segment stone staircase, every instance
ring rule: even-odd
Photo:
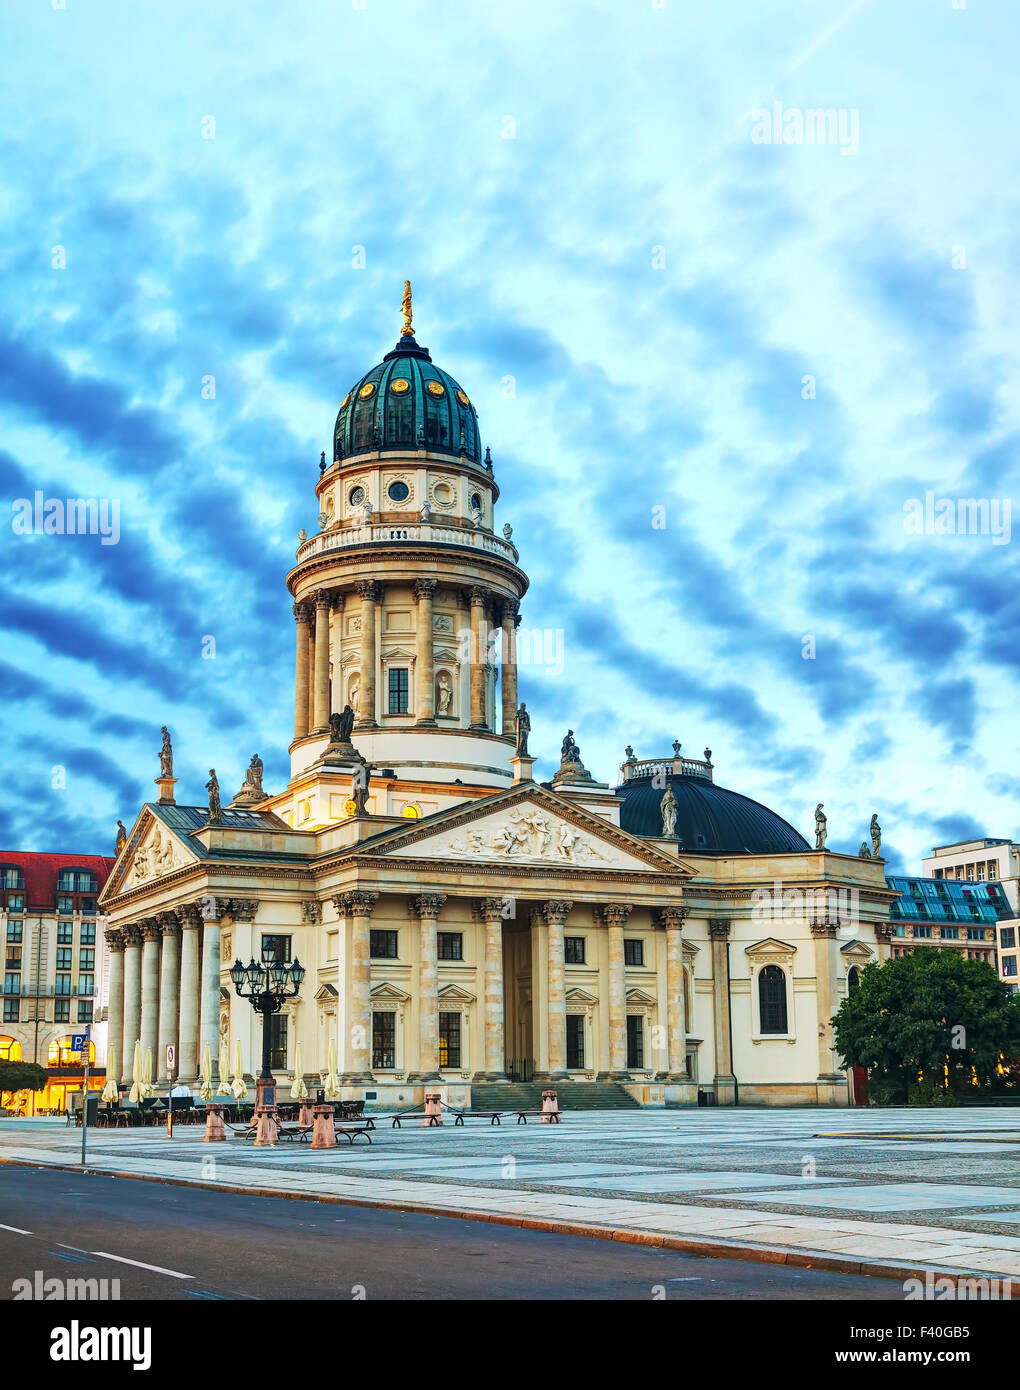
[[[472,1085],[471,1104],[472,1109],[487,1111],[541,1110],[543,1089],[557,1090],[559,1107],[564,1112],[629,1109],[641,1109],[639,1102],[617,1082],[572,1082],[552,1083],[548,1086],[539,1083],[477,1082]]]

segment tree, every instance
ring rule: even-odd
[[[1013,996],[988,963],[967,958],[955,950],[923,947],[880,965],[872,963],[861,972],[859,986],[845,998],[833,1019],[836,1046],[845,1066],[863,1066],[869,1073],[868,1094],[878,1104],[953,1103],[977,1085],[987,1086],[998,1079],[1001,1059],[1012,1063],[1020,1054],[1020,996]]]
[[[0,1060],[0,1093],[26,1090],[39,1091],[47,1085],[48,1074],[45,1067],[33,1063],[18,1061]]]

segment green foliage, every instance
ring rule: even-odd
[[[868,1093],[874,1104],[957,1104],[960,1098],[974,1091],[974,1073],[981,1087],[996,1084],[1001,1054],[1009,1064],[1020,1057],[1020,996],[1012,996],[990,965],[953,950],[923,947],[881,965],[872,963],[861,972],[859,986],[845,998],[834,1018],[835,1042],[844,1066],[862,1066],[869,1071]]]
[[[14,1092],[22,1090],[40,1091],[46,1086],[48,1074],[45,1068],[33,1063],[18,1061],[0,1060],[0,1092]]]

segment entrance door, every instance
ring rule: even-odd
[[[584,1055],[584,1016],[580,1014],[568,1014],[566,1018],[566,1065],[568,1070],[583,1070],[585,1066]]]

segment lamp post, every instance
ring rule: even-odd
[[[280,1012],[285,1001],[298,995],[306,972],[296,957],[292,962],[279,959],[275,946],[268,943],[263,945],[261,963],[253,958],[246,968],[238,958],[230,972],[236,993],[241,998],[249,998],[254,1011],[263,1017],[262,1064],[257,1080],[256,1110],[276,1109],[275,1082],[271,1069],[271,1021],[273,1016]]]

